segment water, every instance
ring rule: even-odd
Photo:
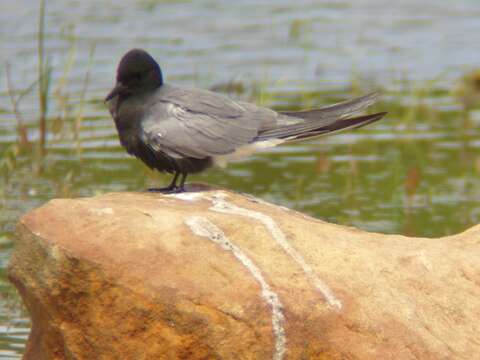
[[[48,1],[46,21],[46,51],[53,67],[47,156],[40,166],[28,153],[15,154],[16,122],[8,95],[3,64],[9,62],[12,81],[17,91],[25,89],[36,80],[37,0],[5,0],[0,3],[0,148],[2,163],[0,236],[0,358],[19,358],[29,330],[28,317],[6,275],[6,267],[11,250],[15,223],[19,215],[55,197],[89,196],[110,191],[139,190],[168,182],[168,176],[155,174],[120,150],[112,122],[101,100],[112,85],[117,61],[124,52],[133,47],[146,47],[160,62],[167,81],[226,91],[234,97],[258,102],[281,109],[299,106],[316,106],[380,88],[386,96],[376,110],[390,110],[387,119],[371,127],[325,139],[283,147],[222,169],[214,169],[203,175],[193,176],[190,181],[202,181],[253,194],[269,201],[294,208],[325,220],[381,232],[436,237],[461,231],[480,221],[480,186],[477,180],[480,170],[479,116],[473,111],[468,118],[451,92],[456,78],[478,65],[478,54],[480,3],[475,0],[440,2],[433,0],[396,2],[377,0],[319,2],[315,1],[161,1],[149,0],[127,1]],[[31,137],[35,139],[39,109],[36,92],[29,92],[19,104]],[[90,74],[79,141],[72,137],[73,120],[78,114],[86,71]],[[69,120],[64,122],[57,119],[62,111],[69,111]],[[94,45],[93,57],[88,55]],[[68,69],[69,58],[74,65]]]

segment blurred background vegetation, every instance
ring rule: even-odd
[[[8,0],[0,2],[0,358],[19,358],[29,330],[29,321],[12,286],[7,282],[6,268],[14,237],[14,225],[19,215],[55,197],[89,196],[110,191],[137,191],[168,182],[168,177],[151,172],[137,160],[129,158],[119,146],[115,130],[102,99],[113,84],[117,61],[131,47],[144,47],[158,59],[168,82],[207,88],[279,110],[318,107],[376,90],[382,92],[382,99],[371,111],[389,111],[388,117],[373,126],[327,138],[282,147],[221,169],[191,177],[189,181],[202,181],[248,193],[331,222],[357,226],[366,230],[432,237],[457,233],[480,221],[480,137],[480,69],[478,45],[480,34],[480,2],[473,0],[441,2],[435,0],[390,2],[383,0],[341,1],[232,1],[94,0]]]

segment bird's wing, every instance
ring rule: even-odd
[[[222,155],[234,152],[238,147],[250,143],[258,134],[263,123],[270,122],[274,124],[277,113],[268,109],[256,108],[258,110],[252,112],[252,108],[247,109],[238,103],[222,95],[203,90],[169,86],[163,88],[156,93],[154,101],[142,122],[142,140],[155,151],[162,151],[173,157],[179,158],[183,157],[204,158],[210,156]]]
[[[371,94],[355,99],[323,108],[304,111],[279,113],[250,103],[236,102],[220,94],[200,89],[176,87],[169,85],[163,85],[154,96],[153,103],[142,121],[142,140],[154,151],[161,151],[175,158],[187,157],[202,158],[232,153],[241,146],[257,141],[264,141],[276,138],[293,140],[326,134],[344,128],[354,127],[381,118],[384,114],[376,114],[369,116],[350,119],[351,115],[364,109],[375,102],[377,94]]]

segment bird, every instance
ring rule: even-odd
[[[172,182],[168,186],[148,190],[164,193],[180,193],[185,191],[185,182],[188,174],[201,172],[214,165],[223,165],[230,160],[247,156],[259,150],[276,146],[285,143],[310,139],[347,129],[358,128],[379,120],[386,115],[385,111],[367,115],[352,116],[371,105],[377,100],[378,94],[373,93],[347,101],[317,109],[279,112],[247,102],[234,100],[225,95],[203,89],[179,86],[164,82],[163,74],[159,65],[149,53],[142,49],[132,49],[123,56],[118,64],[115,85],[105,99],[117,130],[120,142],[127,152],[141,160],[151,169],[173,174]]]

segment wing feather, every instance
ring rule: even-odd
[[[259,128],[264,120],[254,116],[241,105],[221,95],[202,90],[179,88],[170,86],[158,92],[155,102],[149,108],[149,112],[142,121],[142,140],[156,151],[162,151],[173,157],[179,158],[183,157],[202,158],[232,153],[240,146],[250,143],[258,134]],[[267,114],[273,118],[276,113],[272,111]]]
[[[375,103],[378,99],[379,94],[375,92],[349,100],[339,103],[327,106],[319,109],[296,111],[291,111],[281,112],[283,115],[300,118],[307,120],[323,121],[325,125],[340,119],[345,119],[367,108]]]
[[[351,115],[364,109],[373,103],[377,97],[375,93],[345,102],[319,109],[295,112],[284,112],[280,114],[272,110],[260,107],[250,103],[236,102],[223,95],[204,90],[163,85],[156,93],[141,123],[141,138],[144,144],[156,152],[162,152],[174,158],[189,157],[199,159],[233,153],[238,148],[255,141],[293,136],[297,139],[304,138],[358,125],[357,121],[366,122],[369,118],[355,118],[351,124],[346,120]]]

